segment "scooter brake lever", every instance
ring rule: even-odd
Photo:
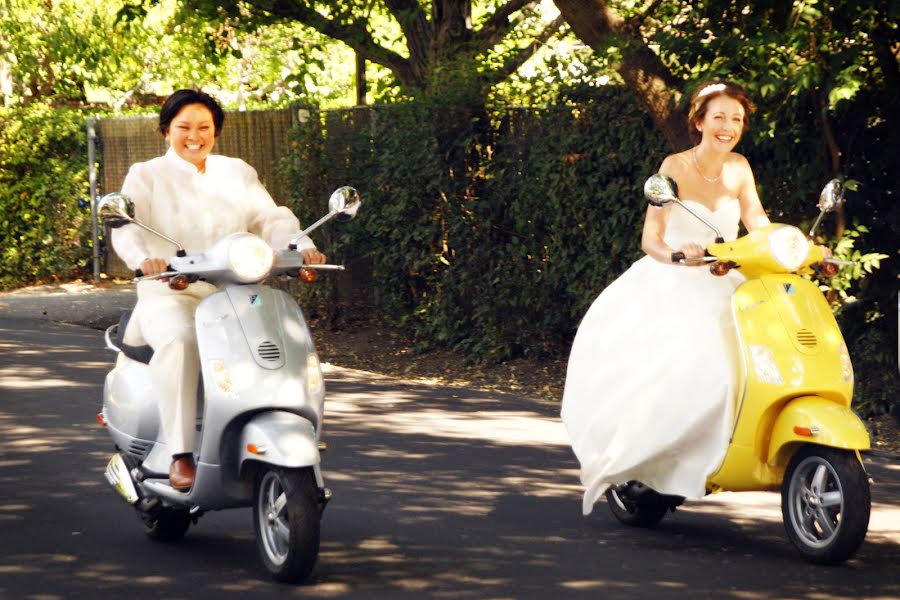
[[[303,264],[302,268],[312,269],[319,270],[333,270],[342,271],[346,270],[344,265],[324,264]]]

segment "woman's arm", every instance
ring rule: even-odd
[[[139,269],[146,275],[150,275],[165,271],[166,260],[158,257],[151,257],[144,238],[145,232],[138,226],[134,224],[129,224],[111,230],[111,243],[116,253],[130,269]],[[150,184],[150,177],[145,166],[139,163],[131,166],[120,191],[131,199],[135,207],[135,217],[145,223],[149,223]]]
[[[274,248],[284,248],[297,237],[300,231],[300,225],[298,219],[287,207],[278,207],[259,179],[256,170],[250,165],[243,163],[245,169],[244,180],[247,190],[246,196],[250,201],[248,231],[259,234]],[[301,253],[306,264],[322,264],[326,262],[326,256],[317,249],[311,239],[305,237],[297,241],[297,248]]]
[[[641,240],[641,248],[646,254],[663,263],[672,264],[672,253],[676,251],[684,252],[686,258],[695,258],[702,257],[705,253],[705,249],[700,244],[687,244],[677,249],[673,249],[665,243],[664,237],[671,205],[663,208],[651,206],[647,207]],[[671,176],[677,183],[681,164],[675,156],[671,155],[665,158],[658,173]]]
[[[741,155],[737,155],[742,174],[742,184],[738,196],[741,208],[741,219],[748,232],[769,225],[770,221],[762,205],[756,188],[755,179],[750,165],[746,158]]]

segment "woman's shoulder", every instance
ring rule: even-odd
[[[748,159],[743,155],[739,153],[735,152],[730,152],[726,160],[730,163],[738,166],[746,168],[751,168]]]
[[[211,165],[215,169],[227,170],[229,172],[239,172],[245,174],[256,174],[256,170],[249,164],[241,158],[215,154],[210,154],[207,158],[208,169]]]
[[[129,172],[140,176],[152,173],[164,167],[166,163],[165,155],[161,155],[145,161],[134,162],[129,168]]]
[[[683,151],[666,156],[663,160],[659,170],[662,173],[676,175],[687,169],[690,163],[690,158],[689,151]]]

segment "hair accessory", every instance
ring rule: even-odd
[[[701,89],[697,95],[698,99],[715,92],[721,92],[725,90],[727,86],[723,83],[716,83],[714,84],[710,84]]]

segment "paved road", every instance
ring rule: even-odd
[[[335,494],[324,515],[322,553],[308,585],[284,586],[267,581],[257,565],[249,509],[207,514],[179,545],[162,545],[145,539],[131,510],[106,485],[101,473],[111,450],[107,435],[95,423],[103,376],[113,356],[102,348],[101,331],[56,323],[7,318],[0,314],[0,598],[217,598],[296,597],[333,598],[598,598],[900,598],[900,466],[884,458],[866,458],[873,478],[873,515],[868,538],[856,558],[842,568],[821,568],[801,561],[784,536],[776,494],[722,494],[685,506],[652,531],[624,529],[600,505],[588,519],[581,516],[576,467],[554,407],[511,396],[401,382],[358,371],[329,367],[324,473]]]

